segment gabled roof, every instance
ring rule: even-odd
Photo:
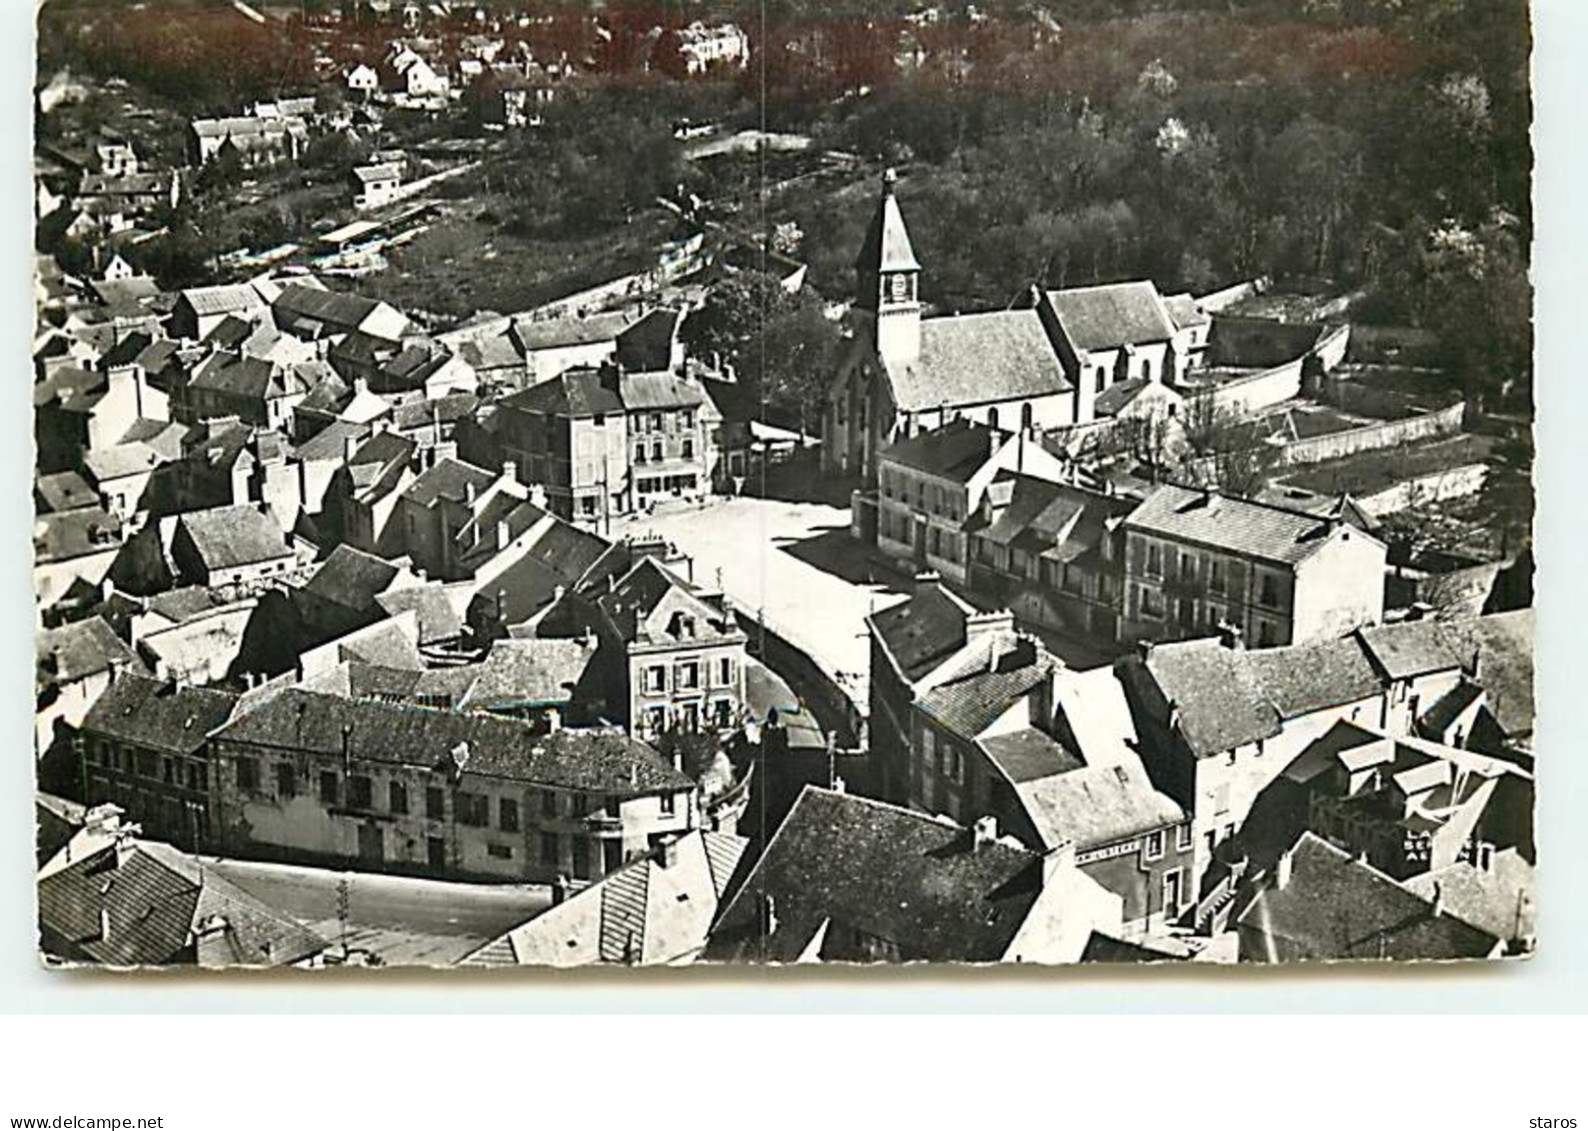
[[[324,600],[358,611],[369,611],[374,605],[376,597],[385,591],[400,572],[398,568],[385,560],[347,545],[338,545],[302,587],[304,591]]]
[[[1324,546],[1343,524],[1300,511],[1171,485],[1161,485],[1151,492],[1124,522],[1127,528],[1165,538],[1226,551],[1279,564],[1296,565]],[[1382,543],[1353,528],[1341,536],[1360,539],[1379,547]]]
[[[997,448],[1003,445],[1002,435],[986,425],[959,419],[942,428],[924,432],[883,449],[879,458],[882,465],[895,464],[961,484],[966,483],[992,459]]]
[[[193,754],[205,744],[209,732],[227,721],[238,701],[236,696],[226,691],[194,687],[180,687],[168,682],[129,673],[119,675],[100,696],[84,719],[82,730],[117,740],[179,754]]]
[[[38,632],[35,638],[35,652],[39,678],[42,683],[66,684],[122,666],[132,670],[141,670],[143,665],[103,619],[96,617],[89,618]]]
[[[180,292],[177,300],[190,306],[198,316],[239,313],[252,314],[263,310],[266,305],[254,287],[243,284],[233,284],[190,288]]]
[[[617,733],[565,730],[539,735],[531,724],[484,713],[459,713],[416,706],[349,700],[290,687],[227,725],[219,735],[229,741],[251,742],[341,756],[345,734],[349,754],[356,761],[434,767],[463,758],[462,772],[578,790],[632,796],[691,790],[695,784],[644,743]]]
[[[1060,360],[1038,314],[1033,310],[1010,310],[924,319],[920,325],[920,350],[915,359],[888,361],[887,371],[895,404],[900,411],[927,412],[1021,399],[1037,398],[1070,391],[1072,386],[1064,374]]]
[[[388,614],[395,617],[411,610],[415,614],[418,632],[418,642],[422,646],[455,639],[461,635],[465,622],[453,595],[440,583],[431,583],[387,591],[376,597],[376,604]]]
[[[1460,641],[1446,623],[1433,620],[1419,620],[1390,625],[1362,628],[1357,633],[1365,650],[1386,679],[1396,681],[1410,679],[1433,672],[1458,669],[1471,657],[1470,650],[1464,655]]]
[[[34,491],[42,512],[63,512],[99,505],[99,496],[77,471],[65,471],[36,477]]]
[[[1147,280],[1049,291],[1047,297],[1067,338],[1080,351],[1098,351],[1171,340],[1176,332],[1154,284]]]
[[[530,638],[497,640],[481,665],[478,678],[460,707],[471,710],[499,711],[550,706],[564,707],[573,701],[575,691],[587,678],[597,650],[593,640]]]
[[[1212,318],[1194,297],[1187,293],[1162,297],[1164,308],[1176,329],[1186,329],[1190,327],[1211,324]]]
[[[114,845],[43,878],[38,885],[40,924],[44,945],[64,958],[116,966],[154,966],[195,963],[202,967],[277,966],[298,962],[324,950],[328,943],[289,916],[270,907],[205,867],[199,860],[168,845],[147,841],[134,841],[125,845]]]
[[[277,523],[250,503],[185,513],[179,516],[178,523],[187,533],[206,568],[211,571],[238,567],[292,556],[293,551]]]
[[[1050,679],[1057,667],[1057,661],[1028,638],[998,644],[999,651],[994,653],[990,642],[983,661],[979,656],[975,668],[933,687],[920,697],[918,704],[923,712],[954,733],[968,739],[975,739],[1013,705]]]
[[[694,638],[706,643],[740,635],[731,616],[703,600],[692,586],[654,558],[643,557],[609,591],[598,598],[597,604],[623,640],[630,643],[667,639],[678,641]]]
[[[1138,759],[1076,769],[1016,784],[1016,794],[1046,848],[1070,842],[1083,852],[1184,822],[1186,814],[1177,803],[1153,787]]]
[[[919,590],[908,600],[877,613],[869,618],[872,631],[908,681],[914,681],[925,675],[965,644],[967,618],[976,613],[975,609],[940,585]]]
[[[1317,959],[1360,959],[1425,960],[1486,958],[1495,950],[1499,940],[1486,932],[1447,915],[1436,914],[1433,905],[1394,880],[1309,832],[1303,834],[1290,853],[1290,876],[1283,888],[1266,887],[1239,917],[1241,929],[1276,940],[1285,955]],[[1260,951],[1241,957],[1261,961],[1266,956]]]
[[[37,563],[57,562],[94,554],[116,551],[124,540],[122,519],[97,504],[97,499],[95,504],[63,512],[41,514],[36,517],[34,531],[34,550]]]
[[[271,305],[279,323],[285,322],[287,328],[297,321],[315,322],[344,333],[360,329],[371,334],[371,319],[378,314],[391,316],[388,320],[406,327],[407,319],[384,302],[359,296],[292,283],[285,286]]]
[[[496,481],[497,474],[457,459],[444,458],[422,473],[403,492],[404,498],[420,506],[430,507],[443,498],[457,502],[464,502],[471,487],[478,493]]]
[[[401,179],[402,171],[401,166],[393,163],[354,167],[353,172],[354,177],[362,183],[367,184],[384,181]]]
[[[617,390],[617,376],[614,370],[605,371],[592,367],[577,367],[546,381],[505,398],[501,405],[521,410],[550,415],[579,417],[605,413],[623,413],[624,406]]]
[[[1042,891],[1041,857],[1004,840],[975,845],[971,831],[942,820],[880,802],[807,786],[715,925],[705,955],[708,960],[794,962],[814,946],[822,947],[824,959],[862,961],[871,956],[841,945],[854,932],[892,945],[901,960],[996,962],[1005,956]]]
[[[619,311],[585,316],[550,319],[515,318],[509,332],[520,350],[529,351],[547,350],[617,341],[619,335],[636,321],[635,315],[625,311]]]

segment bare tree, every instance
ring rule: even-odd
[[[1265,488],[1277,462],[1277,452],[1267,441],[1261,422],[1242,413],[1238,407],[1220,404],[1212,394],[1206,393],[1187,399],[1184,412],[1185,439],[1193,456],[1198,474],[1224,494],[1250,498]]]

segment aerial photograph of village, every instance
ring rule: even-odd
[[[47,967],[551,967],[830,963],[1246,964],[1514,959],[1535,951],[1531,30],[1523,0],[51,0],[37,12],[32,353],[38,949]]]

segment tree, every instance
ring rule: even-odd
[[[1266,441],[1266,433],[1260,421],[1244,415],[1238,407],[1220,404],[1212,394],[1204,393],[1187,399],[1184,412],[1185,440],[1198,460],[1200,476],[1222,493],[1243,498],[1255,496],[1265,488],[1277,462],[1277,452]]]

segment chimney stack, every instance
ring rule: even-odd
[[[995,842],[998,837],[998,828],[997,819],[990,815],[977,818],[972,827],[972,850],[978,850]]]
[[[941,575],[935,571],[920,571],[914,575],[912,596],[921,596],[937,588],[941,582]]]
[[[1275,891],[1284,891],[1289,885],[1292,877],[1294,848],[1281,855],[1276,866],[1274,885]]]
[[[518,477],[517,474],[518,469],[516,461],[511,460],[507,460],[502,463],[501,475],[509,482],[517,482]]]
[[[554,707],[546,708],[544,717],[546,721],[548,732],[554,734],[560,731],[562,726],[560,711]]]
[[[1443,914],[1445,909],[1443,889],[1441,883],[1435,882],[1433,886],[1431,913],[1431,917],[1438,918]]]
[[[1221,620],[1217,626],[1218,638],[1223,647],[1233,650],[1244,650],[1243,632],[1240,627],[1228,621]]]
[[[678,855],[678,843],[677,838],[670,838],[662,843],[659,854],[656,859],[659,866],[664,869],[669,869],[677,863]]]

